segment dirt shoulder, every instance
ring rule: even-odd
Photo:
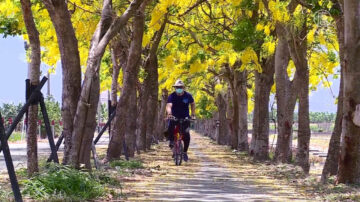
[[[189,152],[190,161],[180,166],[175,166],[171,158],[171,152],[165,143],[156,146],[153,151],[139,155],[140,159],[144,162],[144,165],[152,170],[152,175],[148,177],[144,176],[137,180],[125,183],[125,194],[130,201],[215,201],[288,201],[292,200],[299,201],[306,201],[308,197],[293,186],[265,175],[257,164],[251,164],[225,146],[221,146],[217,145],[207,138],[193,132]]]

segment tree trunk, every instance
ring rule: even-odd
[[[115,107],[117,102],[118,84],[118,79],[121,67],[125,67],[126,65],[128,54],[129,45],[128,36],[128,32],[125,28],[120,31],[120,32],[118,36],[113,39],[114,42],[111,45],[111,54],[113,66],[112,82],[111,89],[111,104],[114,108]]]
[[[102,57],[109,42],[125,25],[134,12],[136,11],[138,7],[142,2],[142,0],[133,0],[128,8],[121,17],[119,17],[114,20],[112,18],[112,0],[104,0],[101,19],[93,36],[91,43],[86,71],[80,98],[74,122],[77,127],[74,130],[72,140],[73,145],[71,155],[71,159],[72,163],[75,167],[79,167],[80,164],[85,164],[86,168],[90,169],[91,167],[90,160],[91,144],[96,126],[96,111],[99,99],[100,88],[99,83],[99,71]]]
[[[114,39],[112,40],[114,41],[111,45],[111,54],[113,66],[112,84],[111,87],[111,107],[115,108],[117,103],[118,83],[118,79],[121,67],[126,67],[127,60],[128,56],[129,42],[128,30],[124,28],[120,32],[118,36]],[[112,127],[113,129],[115,123],[114,120],[111,123],[110,131]],[[110,139],[113,134],[110,132]],[[118,114],[114,115],[118,117]]]
[[[141,97],[141,111],[139,119],[140,125],[140,133],[139,135],[140,139],[139,143],[139,147],[144,150],[150,149],[151,143],[153,138],[155,138],[155,132],[156,118],[154,121],[154,117],[156,117],[158,101],[158,65],[157,52],[162,36],[164,32],[167,21],[167,15],[166,15],[161,27],[155,34],[153,38],[154,40],[149,52],[149,55],[146,60],[144,67],[146,74],[146,78],[144,79]]]
[[[78,43],[73,26],[72,27],[71,17],[65,1],[59,1],[43,0],[45,6],[48,11],[56,32],[61,56],[62,75],[63,80],[62,81],[63,85],[62,90],[62,102],[61,115],[63,123],[63,130],[65,147],[64,152],[63,164],[67,164],[69,160],[70,156],[72,133],[74,128],[73,124],[81,89],[81,77],[80,58],[78,48]]]
[[[23,17],[29,38],[31,54],[30,64],[28,66],[28,79],[30,79],[30,85],[39,85],[40,69],[41,57],[40,50],[40,45],[39,34],[35,24],[31,8],[31,4],[30,0],[21,0],[21,5]],[[38,105],[31,105],[28,110],[28,125],[26,137],[27,143],[27,167],[28,175],[31,176],[35,173],[39,171],[38,166],[37,143],[37,125]]]
[[[160,112],[161,104],[161,100],[159,100],[159,96],[158,94],[157,106],[156,110],[156,114],[154,121],[154,139],[155,137],[154,141],[156,141],[153,143],[158,144],[159,142],[162,138],[162,137],[160,133],[158,133],[158,129]]]
[[[230,145],[232,149],[236,149],[238,148],[238,144],[239,124],[239,105],[237,93],[235,83],[235,78],[232,68],[231,70],[228,64],[226,64],[225,68],[227,75],[228,80],[231,91],[232,111],[232,118],[231,122],[230,127],[231,132]]]
[[[217,96],[216,100],[216,104],[218,109],[219,115],[219,125],[218,134],[216,137],[216,142],[221,145],[225,145],[227,142],[227,127],[226,110],[226,102],[222,94],[220,92]]]
[[[147,117],[146,113],[148,112],[147,107],[147,102],[149,95],[148,89],[147,89],[149,84],[147,84],[149,79],[145,78],[143,83],[141,87],[140,101],[140,105],[139,124],[139,130],[138,139],[137,143],[138,149],[146,151],[146,130],[147,122],[146,117]]]
[[[134,27],[132,41],[130,46],[129,55],[127,62],[127,66],[124,72],[123,88],[117,107],[116,112],[118,115],[114,121],[116,123],[113,129],[113,135],[110,140],[108,149],[107,154],[107,160],[115,159],[119,157],[121,153],[121,148],[123,148],[122,142],[124,141],[124,136],[126,139],[126,148],[134,150],[136,141],[135,131],[131,131],[125,132],[126,128],[131,123],[126,123],[125,118],[130,113],[128,109],[130,108],[131,95],[136,92],[137,77],[138,75],[142,49],[142,40],[143,36],[145,19],[144,15],[144,11],[148,1],[144,1],[138,10],[133,23]],[[132,121],[136,123],[136,119]]]
[[[112,10],[112,6],[111,1],[104,1],[102,13],[102,17],[96,29],[91,42],[88,60],[87,63],[87,67],[81,93],[80,99],[78,103],[76,114],[74,119],[74,123],[77,127],[73,129],[72,139],[71,158],[71,162],[74,167],[79,168],[81,164],[85,164],[86,169],[91,169],[90,157],[91,151],[91,146],[96,126],[96,116],[99,98],[100,90],[99,70],[102,57],[105,51],[105,47],[100,49],[99,49],[98,45],[102,37],[109,27],[112,20],[111,14]]]
[[[308,31],[305,18],[302,28],[298,33],[292,33],[295,31],[289,31],[289,28],[287,31],[289,37],[288,44],[290,52],[291,57],[294,62],[296,69],[296,73],[298,76],[298,88],[295,89],[298,90],[299,103],[298,118],[299,125],[298,126],[298,141],[296,157],[296,164],[302,167],[305,173],[309,173],[310,168],[309,157],[309,149],[311,132],[310,131],[309,106],[309,71],[307,59],[307,35]]]
[[[290,57],[287,41],[284,35],[285,29],[281,25],[277,25],[276,29],[278,38],[278,44],[276,48],[275,57],[275,67],[276,89],[277,110],[278,128],[278,132],[277,145],[275,153],[275,160],[285,163],[291,161],[291,156],[292,156],[290,147],[292,131],[293,119],[293,114],[296,101],[296,95],[292,90],[293,86],[296,81],[296,73],[294,79],[291,83],[287,74],[287,69]]]
[[[131,90],[132,96],[132,101],[130,101],[130,105],[129,109],[133,109],[134,110],[130,110],[126,116],[130,116],[126,124],[129,124],[125,127],[127,127],[127,131],[125,134],[125,141],[127,145],[127,149],[130,157],[133,157],[135,153],[136,141],[136,121],[138,117],[137,108],[137,93],[136,89]],[[135,17],[138,18],[134,21],[134,32],[139,32],[138,35],[134,35],[134,36],[133,40],[137,40],[141,37],[142,39],[143,33],[143,28],[140,28],[140,26],[144,27],[145,18],[144,14],[145,10],[142,10],[138,11],[138,15]],[[140,66],[141,57],[141,53],[140,51],[140,55],[135,57],[139,57],[139,61],[136,65],[137,71],[136,69],[136,76],[137,74],[138,74]],[[141,41],[136,44],[136,49],[141,51],[142,49],[142,41]],[[148,99],[149,92],[145,89],[143,93],[147,94],[145,101],[145,103]],[[143,5],[145,6],[140,8],[141,9],[145,9],[146,5]],[[143,138],[146,138],[146,127],[145,130],[145,137]],[[137,77],[137,76],[136,77],[136,83],[138,83]],[[147,126],[148,122],[146,122],[145,126]],[[146,110],[146,106],[144,109]]]
[[[162,89],[162,96],[159,113],[158,114],[157,129],[157,133],[160,140],[164,139],[163,138],[163,134],[165,127],[165,110],[167,102],[168,95],[168,91],[166,89]]]
[[[146,148],[149,149],[154,138],[154,132],[155,126],[154,128],[155,122],[154,117],[156,117],[158,101],[158,60],[156,54],[152,55],[150,55],[149,60],[149,64],[145,65],[147,70],[148,75],[149,83],[150,84],[148,89],[149,91],[149,98],[147,102],[147,111],[146,115],[147,115],[146,119],[148,124],[147,123],[146,132]]]
[[[226,111],[227,123],[227,135],[226,139],[227,145],[230,145],[231,141],[232,134],[231,123],[231,118],[229,117],[233,117],[233,110],[232,99],[232,95],[230,85],[229,85],[227,93],[226,92],[225,98],[227,105]]]
[[[338,167],[340,151],[340,141],[342,128],[343,108],[343,95],[344,87],[343,74],[341,74],[340,88],[339,93],[338,100],[337,113],[335,122],[335,126],[330,140],[327,157],[325,163],[322,173],[321,180],[324,183],[329,175],[332,176],[337,174],[338,172]],[[340,50],[340,54],[341,56],[341,52]],[[342,70],[343,72],[343,67]]]
[[[121,118],[125,118],[126,122],[125,127],[126,125],[125,132],[125,140],[127,148],[127,152],[129,156],[130,157],[134,157],[135,153],[136,143],[136,120],[138,116],[137,103],[137,92],[136,90],[132,90],[131,92],[129,105],[128,110],[127,108],[128,112],[124,117]]]
[[[111,88],[111,98],[110,96],[111,102],[111,106],[114,107],[116,106],[117,101],[117,97],[118,79],[120,71],[121,66],[120,65],[117,61],[116,53],[114,53],[118,51],[114,50],[118,48],[119,47],[114,46],[111,51],[111,55],[113,64],[112,81]]]
[[[340,140],[342,128],[343,106],[343,99],[344,85],[343,72],[345,67],[344,54],[345,49],[344,38],[344,18],[342,13],[339,17],[335,18],[337,27],[337,34],[339,45],[339,51],[341,70],[340,85],[338,99],[337,109],[337,113],[335,122],[335,126],[329,144],[328,153],[322,173],[321,180],[323,182],[325,182],[328,176],[328,175],[332,176],[337,174],[338,170],[338,164],[340,149]]]
[[[149,55],[145,64],[145,71],[147,74],[146,81],[147,79],[146,86],[146,91],[149,92],[147,102],[146,123],[147,121],[146,128],[146,149],[150,149],[151,144],[153,139],[155,139],[155,131],[156,118],[154,121],[154,117],[156,117],[158,105],[158,90],[159,92],[158,83],[158,64],[157,51],[159,46],[166,26],[167,20],[167,16],[166,14],[161,27],[155,34],[155,39],[150,50]]]
[[[360,105],[360,93],[358,89],[360,88],[360,82],[359,78],[360,74],[360,50],[359,52],[360,44],[360,18],[360,1],[354,0],[348,0],[344,2],[345,38],[345,58],[344,79],[344,96],[342,133],[341,142],[341,148],[339,164],[339,169],[337,178],[339,183],[360,183],[360,158],[359,154],[360,144],[360,127],[354,124],[354,118],[359,116],[359,111],[355,109]]]
[[[269,100],[271,88],[274,82],[274,78],[275,68],[274,64],[275,60],[273,57],[268,58],[263,66],[263,73],[255,72],[255,101],[253,123],[253,134],[256,138],[252,140],[252,144],[254,140],[253,150],[250,152],[254,154],[254,159],[262,161],[263,160],[269,160]]]
[[[237,101],[239,102],[238,106],[239,106],[238,110],[239,110],[238,114],[239,116],[238,121],[239,119],[238,128],[239,126],[238,135],[238,145],[237,147],[239,151],[249,152],[248,135],[248,124],[247,120],[248,110],[248,106],[247,85],[247,73],[246,71],[238,72],[240,71],[235,71],[235,79],[236,89]]]
[[[299,90],[299,108],[298,112],[299,116],[298,135],[298,141],[296,157],[296,164],[302,167],[305,173],[309,173],[310,168],[309,157],[309,149],[311,132],[310,131],[309,108],[309,69],[306,67],[303,71],[299,72],[299,77],[301,81],[301,85],[299,85],[300,89]],[[306,54],[306,48],[305,51]]]
[[[231,141],[230,145],[232,149],[237,149],[238,145],[238,139],[239,125],[238,127],[239,119],[239,113],[238,96],[235,94],[234,93],[232,97],[233,107],[233,111],[234,109],[231,125],[231,133],[232,131]],[[233,93],[235,91],[234,89]]]

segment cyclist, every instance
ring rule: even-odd
[[[185,91],[185,86],[182,80],[178,79],[173,86],[176,91],[169,95],[167,102],[166,108],[167,116],[169,120],[168,132],[170,141],[169,146],[171,149],[174,145],[174,130],[176,125],[175,121],[171,120],[172,116],[178,119],[184,119],[189,117],[189,105],[191,105],[191,114],[192,114],[191,118],[195,120],[195,105],[194,100],[191,94]],[[184,122],[185,125],[182,127],[186,130],[183,132],[183,136],[184,146],[183,157],[184,161],[188,161],[188,157],[187,152],[190,143],[189,122]]]

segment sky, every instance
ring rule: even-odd
[[[26,60],[24,46],[24,42],[21,37],[11,37],[3,38],[0,35],[0,104],[4,103],[14,103],[25,102],[25,80],[27,79],[28,67]],[[55,73],[50,76],[50,93],[54,96],[56,100],[61,101],[61,68],[57,68]],[[43,76],[47,76],[47,71],[48,67],[41,63],[41,79]],[[43,94],[46,95],[47,91],[47,82],[42,90]]]
[[[24,103],[25,99],[25,80],[27,77],[27,64],[25,56],[24,43],[21,37],[11,37],[3,38],[0,35],[0,107],[4,103],[17,103],[21,102]],[[337,97],[339,88],[339,80],[329,80],[333,82],[333,84],[330,91],[330,89],[319,86],[317,91],[310,93],[310,111],[315,112],[336,112],[335,98],[333,96]],[[50,75],[50,91],[52,95],[57,101],[61,102],[62,77],[61,66],[59,63],[55,73]],[[48,67],[44,64],[41,65],[42,76],[47,76],[47,71]],[[42,91],[44,95],[46,95],[47,89],[47,85],[45,85]],[[331,93],[332,89],[333,94]]]

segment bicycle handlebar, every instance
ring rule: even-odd
[[[179,121],[187,121],[192,122],[190,121],[194,121],[197,119],[194,119],[187,117],[184,119],[180,119],[173,116],[167,119],[170,119],[168,120]]]

